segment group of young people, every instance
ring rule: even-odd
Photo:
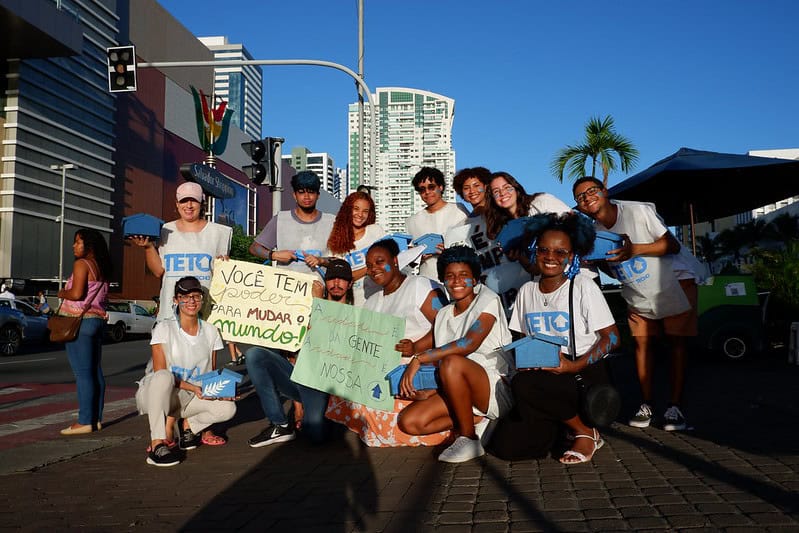
[[[686,424],[679,406],[684,370],[684,337],[695,333],[695,277],[678,244],[650,205],[609,200],[601,181],[585,177],[573,185],[577,211],[548,193],[528,194],[512,175],[479,167],[462,170],[453,178],[456,191],[471,207],[470,211],[444,200],[445,179],[438,169],[424,167],[412,181],[426,207],[407,220],[407,232],[415,238],[431,232],[444,236],[447,245],[406,265],[398,245],[376,222],[375,201],[365,191],[349,194],[335,217],[317,210],[320,182],[314,172],[299,172],[291,180],[296,206],[276,214],[254,240],[249,252],[276,267],[317,274],[314,296],[404,318],[405,338],[396,345],[406,367],[392,411],[380,411],[294,383],[289,377],[298,354],[252,346],[245,354],[247,370],[269,424],[248,442],[254,448],[292,440],[299,431],[316,443],[327,440],[334,422],[344,424],[372,446],[447,445],[438,459],[461,463],[489,452],[510,459],[549,455],[563,434],[570,443],[559,459],[566,464],[587,462],[604,443],[598,431],[580,417],[580,389],[583,384],[608,381],[604,358],[619,346],[620,335],[591,268],[600,267],[623,283],[644,402],[631,423],[642,428],[652,419],[652,337],[663,331],[673,344],[673,394],[665,416],[664,429],[683,429]],[[192,378],[215,367],[215,351],[223,347],[218,332],[201,319],[213,261],[227,259],[231,233],[202,217],[203,194],[198,184],[183,183],[176,197],[180,219],[165,226],[159,243],[136,236],[134,243],[145,248],[147,267],[163,279],[161,312],[152,339],[152,358],[137,395],[140,411],[149,415],[151,437],[147,463],[170,467],[182,459],[175,449],[224,444],[224,438],[210,431],[212,425],[234,417],[235,402],[204,399]],[[512,354],[502,349],[515,339],[532,334],[567,336],[571,330],[575,346],[564,346],[557,367],[517,369]],[[622,233],[624,246],[609,253],[607,259],[588,266],[580,259],[591,251],[597,228]],[[503,248],[495,239],[508,221],[528,216],[521,245]],[[435,365],[438,389],[415,390],[412,379],[422,365]],[[174,257],[200,251],[208,262],[194,261],[195,271],[176,271]],[[287,412],[283,400],[293,400]],[[172,435],[178,419],[179,436]]]

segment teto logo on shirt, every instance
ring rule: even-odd
[[[613,273],[615,278],[621,282],[626,284],[637,283],[641,283],[650,277],[650,273],[645,273],[648,265],[646,259],[638,256],[618,264],[608,264]]]
[[[547,312],[535,312],[526,314],[525,319],[528,331],[538,333],[548,334],[552,335],[557,333],[561,333],[569,331],[570,325],[568,313],[561,311],[551,311]]]

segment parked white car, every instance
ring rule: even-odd
[[[127,334],[149,334],[154,326],[155,318],[147,309],[133,302],[125,301],[108,302],[107,312],[108,314],[108,334],[112,341],[117,342],[122,341]]]

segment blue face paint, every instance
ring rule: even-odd
[[[470,287],[468,288],[474,287],[474,280],[470,278],[466,278],[464,281],[466,287]]]
[[[388,264],[387,264],[383,266],[385,272],[391,272],[391,266]]]

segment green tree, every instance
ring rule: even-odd
[[[799,239],[799,216],[785,213],[776,217],[770,221],[764,230],[764,236],[775,241],[787,243],[791,241]]]
[[[595,177],[596,167],[598,161],[602,169],[603,183],[607,188],[609,172],[618,168],[625,172],[629,172],[635,165],[638,159],[639,153],[630,140],[616,132],[612,116],[608,115],[604,118],[591,117],[585,127],[585,138],[582,144],[569,145],[558,151],[551,164],[552,171],[559,181],[563,183],[564,171],[571,179],[577,179],[586,175],[585,167],[589,157],[591,160],[591,171],[590,176]]]
[[[258,263],[262,263],[264,260],[249,253],[249,248],[255,237],[245,235],[242,225],[236,225],[233,229],[232,240],[231,245],[230,258],[237,260]]]
[[[770,291],[773,295],[786,304],[794,313],[799,312],[799,243],[795,240],[787,242],[784,248],[777,250],[757,250],[754,255],[755,259],[751,269],[758,289]]]

